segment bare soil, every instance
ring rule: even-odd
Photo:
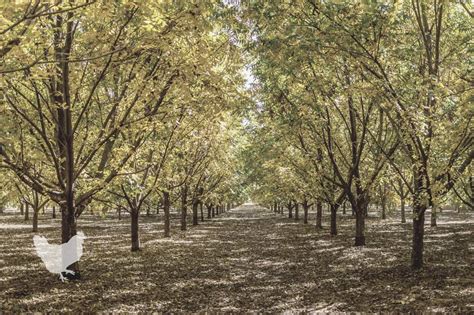
[[[339,235],[330,238],[328,228],[316,232],[314,221],[315,214],[311,213],[309,225],[271,213],[269,210],[247,205],[237,208],[194,227],[190,226],[187,232],[179,232],[177,218],[173,222],[172,237],[167,239],[162,236],[162,218],[155,216],[140,218],[140,235],[142,251],[134,253],[130,252],[130,225],[127,217],[120,221],[112,217],[103,218],[87,214],[79,219],[79,230],[85,232],[84,255],[80,261],[82,280],[61,283],[57,276],[48,272],[34,250],[30,223],[25,223],[19,215],[10,213],[0,215],[0,312],[112,311],[117,312],[155,311],[170,312],[247,312],[320,311],[399,312],[421,311],[444,312],[474,312],[473,231],[474,222],[472,213],[459,214],[444,210],[438,220],[438,227],[432,228],[427,225],[425,235],[425,269],[415,272],[409,268],[411,233],[411,224],[400,224],[397,217],[384,220],[369,218],[367,224],[367,247],[353,248],[354,220],[349,216],[339,217]],[[50,242],[60,243],[60,220],[41,216],[39,234],[46,236]]]

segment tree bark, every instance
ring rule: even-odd
[[[299,220],[299,203],[297,202],[295,202],[295,215],[294,219],[297,220]]]
[[[32,232],[38,232],[38,222],[39,210],[41,209],[33,209],[33,215],[32,228]]]
[[[194,198],[192,206],[193,214],[193,218],[192,225],[198,225],[198,212],[199,202],[196,198],[195,200]]]
[[[316,211],[317,209],[316,216],[316,228],[318,229],[322,229],[322,210],[323,206],[321,201],[318,200],[316,204]]]
[[[138,227],[139,227],[138,223],[139,217],[139,213],[138,209],[131,209],[130,216],[131,214],[131,251],[139,251],[140,249],[139,234]]]
[[[207,218],[210,219],[211,219],[212,215],[211,216],[212,208],[212,204],[206,204],[207,212]]]
[[[361,208],[355,210],[356,218],[356,229],[355,242],[355,246],[364,246],[365,244],[365,233],[364,235],[365,227],[365,209]]]
[[[386,198],[384,197],[382,201],[382,208],[381,219],[385,220],[386,218]]]
[[[293,207],[291,201],[288,203],[288,208],[289,212],[288,216],[290,219],[293,218]]]
[[[187,192],[188,188],[186,184],[182,187],[181,194],[181,230],[184,231],[187,229],[187,220],[186,222],[187,216]]]
[[[56,209],[54,205],[52,208],[52,218],[55,219],[56,219]]]
[[[404,197],[401,197],[401,223],[406,223],[405,208],[405,201]]]
[[[163,199],[164,223],[164,237],[170,237],[170,194],[168,191],[164,191],[163,194]]]
[[[23,216],[24,214],[24,203],[20,202],[20,215]]]
[[[28,221],[29,219],[29,204],[27,203],[25,203],[25,210],[24,217],[24,221]]]
[[[424,230],[425,212],[422,208],[422,206],[415,206],[414,212],[413,225],[412,253],[411,256],[411,264],[413,269],[421,269],[423,265],[423,244]]]
[[[204,218],[203,203],[202,201],[199,202],[200,212],[201,218],[201,222],[204,222],[205,219]]]
[[[68,203],[62,203],[60,209],[61,207],[61,237],[62,243],[67,243],[73,236],[77,234],[77,224],[75,214],[75,210],[73,205],[73,201],[69,201]],[[80,263],[76,262],[75,263],[67,267],[67,269],[72,271],[76,274],[73,275],[69,274],[63,274],[63,276],[69,279],[80,279],[81,275],[80,276],[79,264]]]
[[[308,216],[309,206],[307,200],[304,200],[303,204],[304,216],[304,224],[308,224]]]
[[[437,225],[437,208],[433,205],[431,209],[430,224],[431,227],[436,227]]]
[[[331,217],[330,228],[330,235],[332,236],[336,236],[337,234],[337,206],[335,205],[330,205],[330,213]]]

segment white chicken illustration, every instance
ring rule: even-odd
[[[46,238],[42,236],[34,235],[33,240],[37,254],[44,263],[48,271],[59,275],[60,280],[64,282],[65,278],[62,273],[75,275],[75,272],[66,268],[79,260],[83,254],[83,243],[85,238],[86,238],[83,232],[77,232],[77,235],[73,236],[68,242],[60,245],[53,244],[49,244]]]

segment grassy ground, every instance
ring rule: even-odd
[[[267,210],[248,207],[240,207],[182,233],[174,225],[172,239],[163,239],[161,220],[155,217],[142,217],[140,225],[142,252],[130,253],[129,219],[102,218],[86,215],[79,219],[79,227],[87,236],[81,261],[82,280],[65,283],[59,282],[57,276],[49,273],[34,252],[30,224],[26,225],[18,215],[8,214],[0,215],[0,313],[14,311],[183,311],[187,312],[208,311],[247,311],[278,312],[287,310],[298,311],[361,311],[365,312],[386,311],[452,311],[465,312],[474,310],[472,257],[474,223],[472,214],[461,214],[445,211],[440,215],[438,228],[426,227],[425,242],[425,269],[413,273],[409,267],[411,224],[400,224],[397,219],[378,220],[369,218],[367,226],[367,247],[351,248],[354,222],[350,217],[339,218],[339,236],[330,238],[327,228],[318,232],[313,225],[306,225],[271,213]],[[59,220],[41,218],[40,223],[40,234],[46,236],[50,242],[59,242]],[[315,216],[311,212],[311,224]]]

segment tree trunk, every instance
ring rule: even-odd
[[[201,218],[201,222],[204,222],[205,219],[204,218],[203,203],[202,201],[199,202],[200,212]]]
[[[323,206],[321,201],[317,201],[316,206],[317,211],[316,214],[316,228],[318,229],[322,229],[322,210]]]
[[[401,223],[406,223],[405,208],[405,201],[404,197],[401,197]]]
[[[24,204],[20,202],[20,215],[23,216],[24,214]]]
[[[412,250],[411,259],[411,264],[413,269],[421,269],[423,265],[423,244],[424,228],[425,212],[422,206],[414,206],[413,230]]]
[[[25,205],[25,212],[24,221],[28,221],[29,219],[29,205],[27,202]]]
[[[207,212],[207,218],[210,219],[211,219],[212,215],[211,217],[212,208],[212,204],[206,204]]]
[[[131,209],[130,216],[131,214],[131,251],[140,251],[139,234],[138,227],[139,227],[138,223],[139,217],[139,213],[138,209]]]
[[[149,217],[151,215],[150,208],[151,207],[147,207],[146,210],[146,216]]]
[[[294,219],[297,220],[299,220],[299,203],[297,202],[295,202],[295,215]]]
[[[60,207],[61,211],[61,239],[62,243],[67,243],[71,238],[77,234],[77,225],[73,200],[71,200],[71,195],[70,194],[66,203],[62,202]],[[74,275],[66,273],[63,273],[63,276],[71,280],[74,279],[80,279],[81,275],[80,276],[79,264],[80,263],[76,262],[71,265],[67,267],[67,269],[73,271]]]
[[[307,200],[304,200],[303,204],[304,216],[304,224],[308,224],[308,216],[309,206]]]
[[[431,209],[431,218],[430,223],[431,227],[436,227],[437,225],[437,208],[433,205]]]
[[[170,198],[169,200],[170,195],[168,191],[164,191],[163,194],[163,204],[164,210],[163,208],[164,214],[164,237],[170,237]]]
[[[346,201],[343,202],[342,214],[345,215],[346,213]]]
[[[40,209],[33,209],[34,212],[33,213],[32,230],[32,232],[38,232],[38,218]]]
[[[355,242],[355,246],[364,246],[365,244],[365,225],[366,211],[367,205],[362,204],[358,204],[356,210],[355,208],[356,218],[356,229]]]
[[[56,219],[56,209],[54,205],[52,208],[52,218],[55,219]]]
[[[330,207],[331,222],[330,223],[330,235],[332,236],[336,236],[337,234],[337,206],[331,204]]]
[[[212,205],[211,206],[211,217],[214,218],[216,214],[216,206]]]
[[[186,184],[182,187],[181,194],[181,230],[184,231],[187,229],[187,220],[186,222],[187,216],[187,186]]]
[[[382,199],[382,210],[381,217],[384,221],[386,218],[386,198],[385,195]]]
[[[288,203],[289,217],[290,219],[293,218],[293,207],[291,201]]]
[[[192,208],[193,212],[193,218],[192,225],[198,225],[198,212],[199,202],[196,198],[195,200],[193,200]]]
[[[122,211],[120,206],[117,211],[118,211],[118,220],[120,221],[122,218],[121,213]]]

